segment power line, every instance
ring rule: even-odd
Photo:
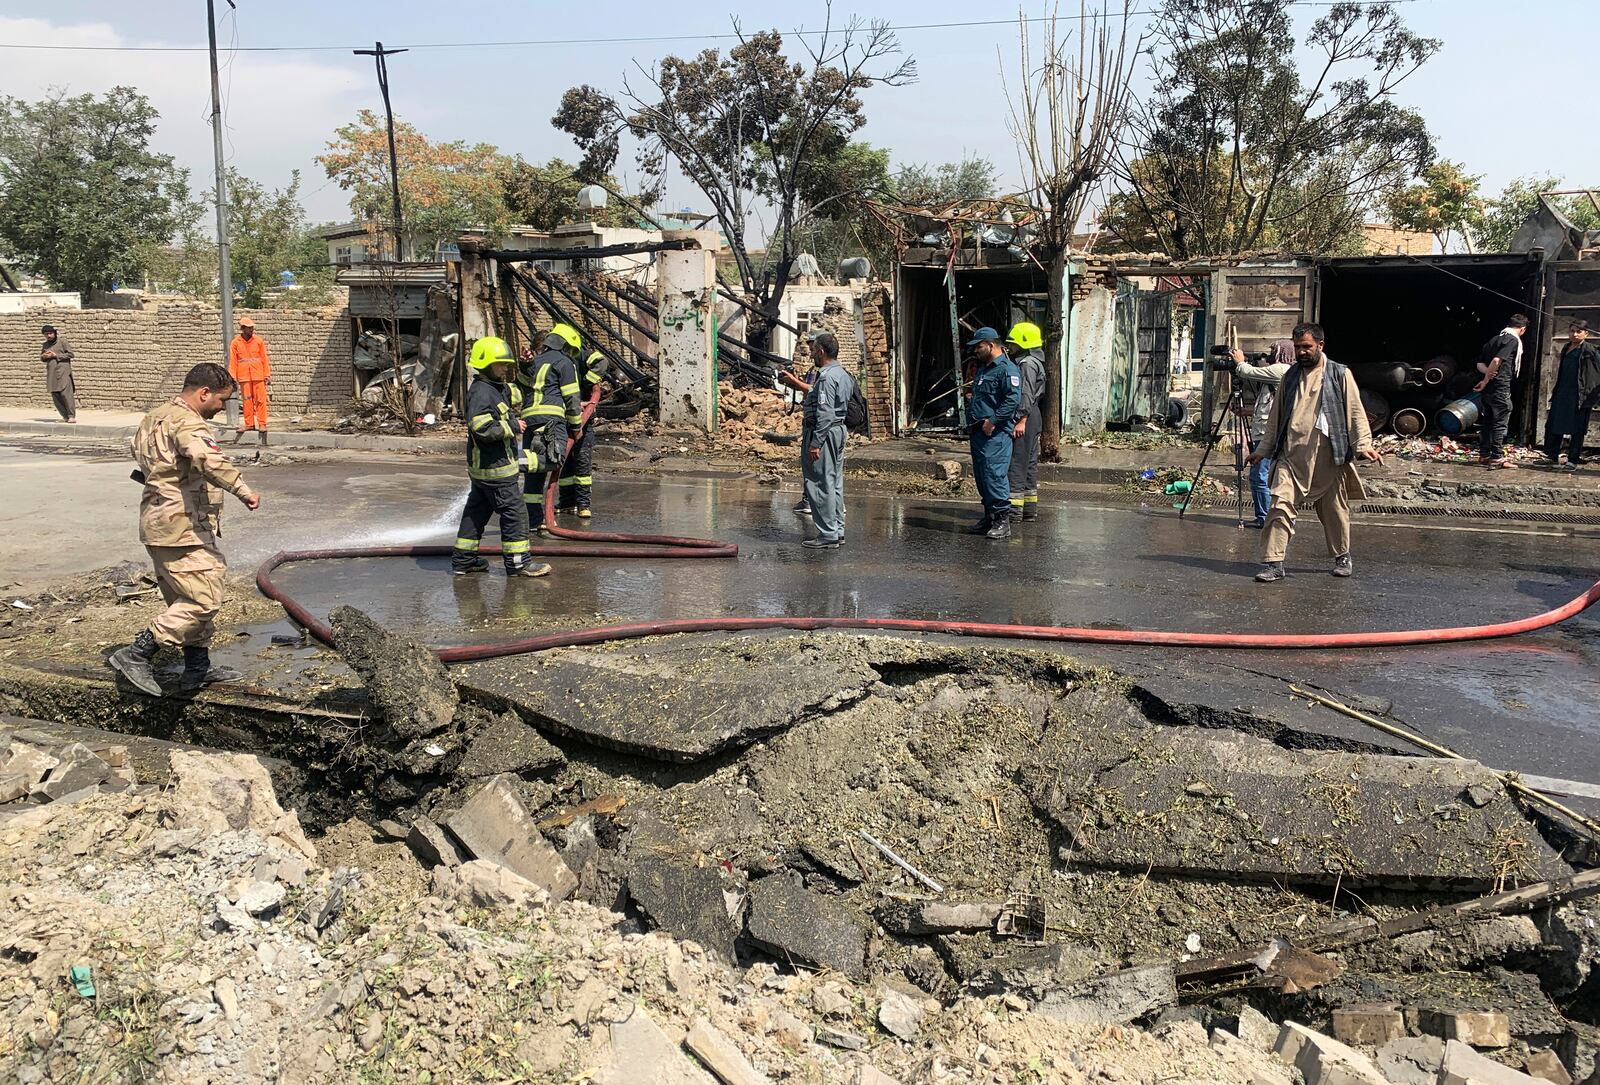
[[[628,45],[718,40],[739,40],[743,35],[731,32],[627,37],[421,43],[402,47],[412,50],[474,49],[598,45]],[[950,29],[965,29],[1017,25],[1019,21],[1029,23],[1088,21],[1105,18],[1121,18],[1122,11],[1085,14],[963,21],[898,25],[891,24],[888,29],[897,32]],[[72,45],[0,42],[0,49],[55,51],[182,53],[207,51],[205,46],[170,46]],[[241,46],[231,51],[257,53],[318,52],[350,52],[360,47],[347,45],[284,45],[280,46]],[[1334,0],[1289,0],[1288,6],[1318,8],[1338,6]],[[819,37],[827,33],[840,34],[842,29],[835,27],[828,31],[800,29],[784,32],[794,37]],[[1368,8],[1381,5],[1414,3],[1418,0],[1359,0],[1358,7]],[[1162,14],[1159,9],[1135,9],[1125,13],[1131,16]]]

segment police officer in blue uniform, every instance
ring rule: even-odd
[[[983,518],[966,530],[971,534],[984,534],[992,540],[1010,537],[1010,489],[1009,476],[1013,447],[1013,426],[1021,405],[1022,380],[1019,368],[1005,353],[999,333],[992,326],[976,329],[966,347],[974,353],[978,365],[967,415],[974,476],[983,504]]]

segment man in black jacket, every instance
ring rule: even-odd
[[[1529,324],[1528,316],[1516,314],[1509,319],[1506,327],[1485,343],[1476,368],[1484,375],[1473,390],[1482,396],[1479,425],[1480,462],[1483,467],[1504,468],[1514,466],[1505,458],[1504,449],[1512,407],[1512,383],[1519,373],[1523,349],[1523,337]]]
[[[1570,324],[1568,345],[1562,353],[1545,426],[1544,452],[1550,465],[1559,465],[1563,437],[1571,437],[1566,467],[1573,468],[1584,463],[1583,452],[1592,411],[1600,402],[1600,352],[1589,339],[1591,331],[1588,321],[1579,319]]]

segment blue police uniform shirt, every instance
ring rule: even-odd
[[[1002,354],[976,373],[974,384],[974,392],[968,411],[968,426],[979,426],[985,419],[990,420],[997,429],[1010,424],[1017,414],[1021,404],[1022,382],[1020,370],[1010,358]]]

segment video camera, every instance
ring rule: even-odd
[[[1236,363],[1232,356],[1234,348],[1226,344],[1217,344],[1210,348],[1207,363],[1212,369],[1223,372],[1230,372],[1235,369]],[[1271,351],[1259,351],[1245,353],[1245,360],[1250,364],[1260,366],[1270,362],[1273,356]]]

